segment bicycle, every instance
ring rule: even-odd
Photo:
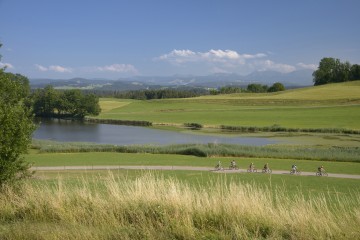
[[[230,165],[229,168],[229,170],[238,170],[240,169],[236,166]]]
[[[216,165],[215,167],[215,171],[220,171],[225,169],[220,165]]]
[[[320,172],[319,170],[317,173],[316,171],[316,176],[328,176],[328,173],[324,171]]]
[[[257,172],[257,169],[255,168],[250,169],[252,168],[248,168],[247,171],[249,173]]]
[[[267,173],[271,174],[272,172],[272,171],[269,167],[268,169],[264,169],[263,168],[262,173]]]
[[[290,171],[291,176],[292,175],[296,174],[299,175],[301,174],[301,171],[297,170],[298,169],[294,170],[293,169],[291,170]]]

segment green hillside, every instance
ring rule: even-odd
[[[199,123],[208,126],[218,126],[222,125],[241,126],[260,126],[260,127],[277,125],[289,128],[333,128],[360,129],[360,81],[354,81],[345,83],[333,84],[298,89],[275,93],[265,93],[259,94],[249,93],[207,96],[184,99],[170,99],[143,101],[111,99],[102,99],[100,103],[104,110],[98,118],[103,119],[116,119],[127,120],[148,121],[158,124],[181,125],[185,123]]]
[[[360,100],[360,81],[352,81],[350,82],[329,84],[317,86],[308,87],[280,92],[272,93],[250,93],[230,94],[211,96],[207,96],[199,97],[202,99],[266,99],[272,100],[277,99],[281,99],[304,100],[339,100],[343,99],[352,100]]]

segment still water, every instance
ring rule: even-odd
[[[232,136],[204,135],[185,133],[154,129],[143,127],[116,125],[80,122],[67,120],[49,119],[45,120],[42,120],[38,128],[33,134],[33,138],[38,139],[59,141],[68,142],[90,142],[102,144],[129,145],[137,144],[141,145],[145,144],[164,145],[174,144],[195,143],[201,144],[208,143],[222,143],[248,145],[259,146],[276,143],[276,141],[265,138],[244,137]]]

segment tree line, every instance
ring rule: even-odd
[[[360,64],[352,64],[348,61],[342,62],[338,59],[333,58],[329,57],[326,57],[321,59],[319,66],[317,70],[313,72],[312,76],[313,76],[314,85],[321,85],[329,83],[345,82],[348,81],[360,80]]]
[[[33,109],[33,113],[38,117],[48,117],[71,118],[78,118],[82,119],[87,115],[98,115],[101,110],[99,104],[99,98],[94,94],[83,94],[80,90],[76,89],[66,90],[62,91],[56,90],[50,84],[43,89],[39,89],[32,93],[31,98],[31,102]]]
[[[251,84],[247,85],[247,88],[243,88],[234,86],[226,86],[222,87],[219,89],[214,89],[210,90],[210,94],[214,95],[221,94],[240,93],[242,92],[247,93],[258,93],[273,92],[284,91],[285,89],[284,85],[281,83],[277,82],[272,85],[273,86],[268,87],[267,85],[257,84]]]
[[[156,99],[177,98],[187,98],[200,96],[209,94],[208,90],[200,88],[178,89],[167,88],[165,89],[153,89],[139,90],[135,90],[123,92],[117,92],[113,94],[113,97],[117,98],[126,99],[149,100]]]
[[[148,100],[156,99],[179,98],[188,98],[209,95],[225,94],[246,92],[249,93],[257,93],[274,92],[281,91],[285,90],[284,84],[278,82],[270,86],[259,84],[250,84],[245,88],[238,86],[226,86],[219,88],[208,89],[199,87],[189,87],[167,88],[152,89],[134,90],[125,91],[117,90],[103,90],[99,89],[89,90],[81,90],[86,94],[94,94],[99,97],[107,97],[125,99]]]
[[[239,93],[243,92],[254,93],[274,92],[286,90],[285,89],[284,85],[278,82],[270,86],[259,84],[249,84],[246,89],[241,87],[235,86],[225,86],[218,89],[210,89],[210,90],[203,88],[180,88],[152,89],[141,90],[121,91],[109,91],[93,90],[87,91],[102,97],[111,97],[123,99],[151,100],[154,99],[180,98],[186,98],[202,96],[211,94],[212,95],[222,94]]]

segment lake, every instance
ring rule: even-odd
[[[191,143],[201,144],[212,143],[222,143],[261,146],[276,143],[276,141],[266,138],[230,136],[208,135],[209,134],[204,135],[161,130],[143,127],[118,125],[91,123],[77,121],[53,119],[41,120],[39,127],[33,134],[33,138],[37,139],[70,142],[90,142],[102,144],[129,145],[137,144],[138,145],[150,144],[159,145],[180,144]]]

